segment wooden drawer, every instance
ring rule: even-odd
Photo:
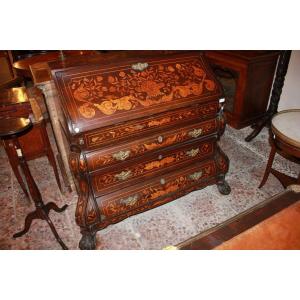
[[[153,131],[161,130],[175,125],[178,126],[184,123],[204,119],[209,119],[214,117],[217,115],[219,108],[219,104],[215,102],[193,106],[183,109],[178,109],[168,112],[155,115],[148,118],[140,119],[132,121],[116,126],[104,128],[84,134],[83,136],[78,136],[74,141],[83,149],[94,149],[101,145],[105,145],[114,142],[127,138],[135,137],[142,134],[148,134]]]
[[[188,163],[196,162],[213,156],[215,149],[215,144],[216,138],[214,137],[201,141],[197,141],[172,149],[157,151],[147,157],[121,164],[108,170],[101,171],[93,173],[91,181],[96,198],[106,193],[109,193],[114,191],[136,183],[141,180],[145,180],[150,176],[158,176],[163,173],[169,172],[173,169],[180,169]]]
[[[144,183],[132,186],[113,193],[108,194],[96,199],[101,215],[101,219],[104,220],[133,211],[139,208],[143,208],[145,211],[145,207],[149,206],[148,209],[152,206],[156,206],[165,202],[165,198],[171,197],[182,190],[188,189],[194,186],[195,188],[200,187],[204,184],[214,180],[216,173],[216,167],[215,162],[212,160],[199,163],[199,164],[187,167],[178,171],[172,172],[165,176],[160,176]]]
[[[158,133],[145,138],[141,138],[129,143],[119,145],[119,146],[112,147],[86,154],[86,158],[89,171],[95,171],[102,167],[122,162],[148,153],[152,151],[171,146],[184,142],[190,141],[211,134],[216,133],[219,125],[217,119],[212,119],[206,121],[190,125],[179,129]]]

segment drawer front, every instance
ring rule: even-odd
[[[97,202],[100,209],[102,220],[124,214],[132,210],[149,205],[155,206],[155,202],[158,202],[167,197],[169,197],[183,190],[196,185],[201,187],[201,183],[213,179],[216,174],[216,167],[214,161],[206,161],[200,165],[183,169],[180,171],[174,172],[165,177],[159,177],[157,178],[139,185],[132,186],[121,191],[109,194],[99,198],[97,198]]]
[[[126,161],[147,153],[184,142],[191,141],[206,135],[216,133],[218,128],[218,121],[214,119],[187,126],[180,129],[169,131],[163,133],[152,135],[146,138],[142,138],[130,143],[122,144],[122,145],[88,153],[86,156],[89,170],[94,171],[99,169],[102,167]]]
[[[178,125],[184,122],[203,119],[204,118],[208,119],[215,117],[219,109],[219,104],[215,102],[202,105],[198,105],[184,109],[178,109],[176,110],[140,120],[131,121],[121,125],[98,130],[97,131],[88,133],[83,136],[76,139],[76,143],[82,148],[92,149],[100,145],[104,145],[113,142],[115,142],[120,139],[127,138],[141,134],[147,134],[151,131],[169,127],[171,126]]]
[[[123,164],[101,174],[97,173],[92,175],[92,184],[96,198],[102,194],[114,191],[115,190],[123,188],[126,186],[134,184],[134,181],[140,180],[143,177],[151,175],[152,176],[157,176],[162,173],[169,171],[175,168],[179,168],[184,164],[205,159],[213,155],[215,148],[215,138],[211,138],[202,142],[197,141],[187,145],[179,147],[176,149],[162,151],[138,160],[129,164]]]

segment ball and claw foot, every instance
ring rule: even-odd
[[[89,233],[84,233],[83,232],[82,237],[79,243],[79,248],[82,250],[95,250],[96,246],[96,233],[92,233],[88,232]]]
[[[217,187],[219,191],[222,195],[226,195],[230,194],[231,190],[230,186],[229,185],[224,178],[225,177],[223,177],[219,179],[217,183]]]

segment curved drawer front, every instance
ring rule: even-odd
[[[96,197],[100,196],[102,194],[116,190],[132,184],[132,180],[140,179],[141,177],[149,175],[154,176],[154,175],[158,176],[159,173],[166,172],[166,169],[170,170],[170,168],[179,168],[186,163],[190,163],[194,160],[202,160],[213,155],[215,148],[215,138],[211,138],[200,142],[198,141],[173,150],[162,151],[154,155],[148,156],[144,159],[123,167],[114,168],[110,171],[101,174],[97,173],[92,175],[92,184]]]
[[[216,119],[211,120],[205,121],[200,123],[187,126],[177,130],[168,131],[160,134],[153,135],[143,139],[139,139],[134,142],[123,144],[117,147],[113,147],[89,153],[86,155],[89,171],[95,171],[102,167],[126,161],[132,158],[134,158],[152,151],[171,146],[184,142],[193,140],[209,134],[217,133],[218,123]]]
[[[150,118],[128,122],[119,126],[109,127],[105,129],[100,129],[96,131],[84,134],[83,139],[80,137],[75,141],[83,148],[92,149],[97,147],[100,145],[104,145],[109,143],[116,142],[120,139],[127,138],[141,134],[149,134],[149,131],[154,130],[158,130],[175,125],[177,126],[184,122],[195,120],[200,120],[203,118],[207,118],[207,119],[215,117],[219,109],[219,103],[214,102],[203,105],[198,105],[184,109],[178,109],[171,112],[156,115]]]
[[[200,187],[202,183],[214,178],[216,174],[216,167],[214,161],[209,161],[198,165],[197,167],[189,167],[176,172],[171,173],[165,177],[159,177],[154,180],[149,181],[139,185],[132,186],[121,191],[109,194],[99,198],[97,198],[98,205],[100,209],[102,219],[115,217],[115,216],[124,214],[130,211],[147,205],[151,205],[155,206],[155,202],[159,202],[164,198],[169,197],[183,190],[196,185]]]

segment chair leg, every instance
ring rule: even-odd
[[[48,149],[47,154],[48,159],[50,163],[51,164],[54,171],[55,177],[60,190],[61,191],[62,191],[59,175],[55,159],[54,155],[51,149]]]
[[[46,123],[43,123],[41,128],[42,128],[43,137],[45,145],[47,157],[48,157],[48,160],[52,167],[54,171],[55,177],[60,190],[62,192],[61,184],[60,182],[59,175],[55,159],[54,154],[52,150],[49,138],[47,132],[46,127]]]
[[[276,151],[276,148],[274,144],[273,143],[271,150],[268,161],[263,178],[259,186],[259,188],[262,188],[266,182],[271,171],[272,166]]]

